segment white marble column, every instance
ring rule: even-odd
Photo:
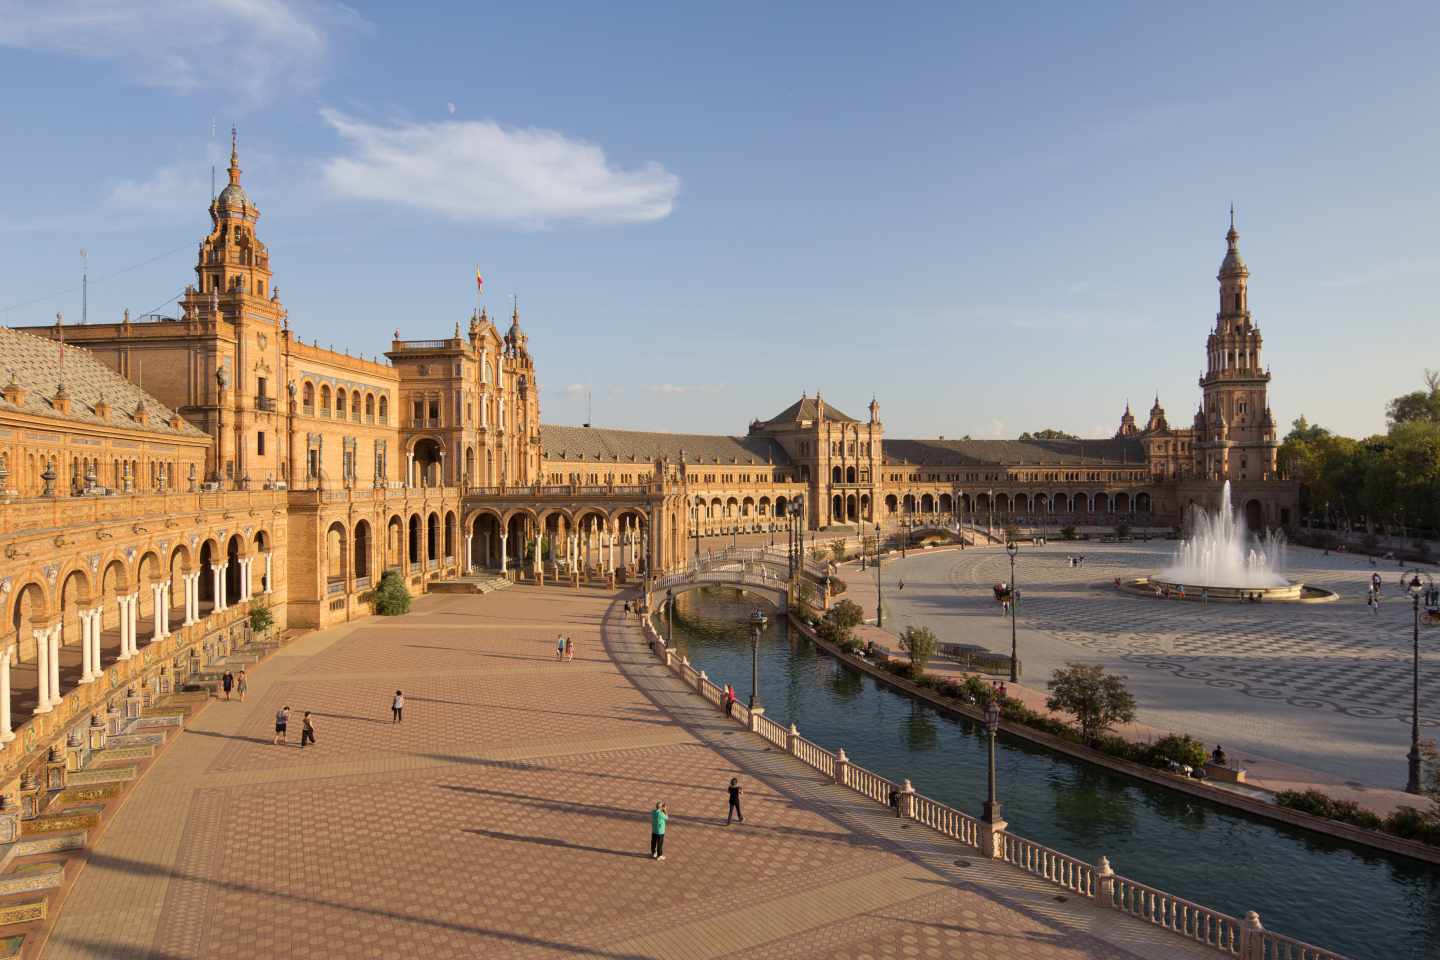
[[[542,530],[537,527],[537,531],[535,536],[533,562],[532,563],[534,573],[538,576],[541,570],[542,563],[541,559],[542,539]]]
[[[272,554],[272,550],[266,550],[264,554],[264,572],[263,593],[268,594],[272,592],[273,588],[273,577]]]
[[[224,573],[224,566],[212,566],[212,592],[214,600],[214,613],[226,609],[224,596],[225,592]]]
[[[63,636],[63,624],[57,624],[50,632],[50,693],[52,706],[59,706],[62,701],[60,690],[60,678],[59,674],[61,641]]]
[[[164,637],[163,615],[164,597],[164,584],[152,584],[153,622],[152,636],[150,642],[156,642]]]
[[[195,610],[196,604],[197,582],[195,573],[185,574],[182,580],[184,591],[184,618],[182,626],[188,626],[194,623],[197,619]]]
[[[506,573],[508,568],[507,540],[508,536],[507,533],[502,532],[499,537],[500,541],[500,570],[502,574]]]
[[[168,580],[164,583],[163,598],[164,603],[163,608],[162,620],[164,635],[168,637],[172,634],[171,623],[171,612],[173,605],[173,580]]]
[[[79,616],[81,627],[82,665],[82,676],[79,683],[86,684],[93,682],[95,678],[95,673],[92,661],[92,633],[93,619],[89,611],[81,611]]]
[[[240,586],[241,602],[248,602],[252,597],[251,573],[253,561],[253,557],[245,557],[241,562],[241,582]]]
[[[130,599],[128,595],[115,598],[119,609],[120,647],[117,659],[123,660],[128,658],[130,627]]]
[[[14,739],[15,735],[12,729],[11,714],[11,658],[14,653],[14,647],[6,649],[0,657],[0,743],[5,743]]]
[[[98,679],[104,675],[102,643],[103,621],[103,607],[97,607],[91,613],[93,620],[91,639],[92,640],[91,661],[94,676]]]
[[[35,714],[47,713],[52,710],[50,691],[50,649],[49,638],[50,630],[32,630],[32,637],[35,643],[38,686],[37,691],[37,704],[34,710]]]
[[[462,570],[465,575],[469,575],[472,571],[472,562],[473,534],[467,533],[465,537],[464,557],[463,561]]]
[[[613,529],[607,530],[607,536],[609,548],[608,562],[609,572],[613,574],[615,571],[615,533]]]

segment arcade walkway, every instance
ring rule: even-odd
[[[1070,897],[1003,864],[989,863],[821,779],[805,766],[723,720],[647,655],[636,626],[621,623],[619,601],[596,593],[522,587],[485,596],[435,595],[418,600],[410,617],[369,619],[300,639],[252,672],[248,702],[214,703],[142,781],[102,838],[55,925],[47,958],[343,957],[510,957],[701,958],[748,955],[768,958],[1176,958],[1214,956],[1176,936]],[[648,811],[660,799],[672,811],[664,863],[648,858]],[[725,826],[725,785],[735,775],[745,784],[746,823]],[[293,712],[289,746],[271,745],[275,711],[288,703]],[[313,710],[319,744],[298,750],[299,716]],[[575,661],[555,662],[556,631],[574,636]],[[405,721],[392,725],[388,708],[396,687],[406,692]]]

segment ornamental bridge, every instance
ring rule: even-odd
[[[780,612],[787,611],[790,589],[791,559],[783,549],[768,548],[736,549],[731,548],[698,560],[685,569],[651,581],[649,602],[656,603],[666,595],[672,596],[695,589],[710,587],[729,587],[760,597]],[[824,585],[833,571],[827,563],[805,559],[800,572],[801,580],[815,587],[816,597],[825,598]]]

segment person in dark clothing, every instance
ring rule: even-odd
[[[226,670],[222,677],[222,685],[226,700],[229,701],[234,682],[234,676],[231,671]]]
[[[732,778],[728,787],[728,797],[727,826],[731,821],[732,817],[743,824],[744,818],[741,809],[741,798],[742,788],[738,784],[738,778]]]
[[[311,744],[315,744],[315,737],[313,724],[310,711],[305,711],[302,718],[302,735],[300,746],[302,750],[307,743]]]
[[[403,719],[404,697],[401,690],[397,689],[394,697],[392,701],[392,723],[400,723]]]

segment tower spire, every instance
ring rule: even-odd
[[[241,171],[238,164],[238,137],[236,127],[232,125],[232,148],[230,160],[229,173],[229,182],[234,185],[239,185]]]

